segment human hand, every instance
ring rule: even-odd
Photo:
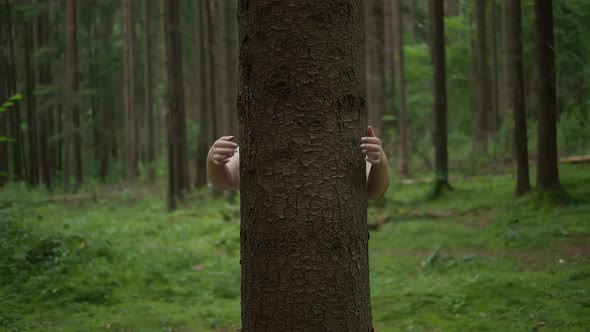
[[[366,155],[365,160],[374,165],[382,163],[384,158],[384,154],[380,139],[376,135],[374,131],[370,125],[367,130],[367,136],[361,138],[362,143],[360,146],[364,155]]]
[[[224,165],[228,163],[230,159],[237,151],[238,145],[233,141],[234,137],[232,136],[223,136],[216,141],[215,141],[211,149],[209,156],[210,160],[216,165]]]

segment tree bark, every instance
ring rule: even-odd
[[[507,111],[512,111],[514,124],[514,142],[517,172],[516,193],[519,197],[531,190],[529,175],[528,160],[527,130],[525,106],[523,51],[522,47],[521,0],[503,0],[503,23],[504,59],[504,69],[506,108]]]
[[[207,92],[209,85],[207,79],[207,71],[206,71],[208,59],[206,51],[206,28],[207,30],[205,7],[204,0],[198,0],[195,8],[196,10],[195,15],[198,19],[195,25],[195,51],[197,54],[198,61],[197,65],[199,69],[196,78],[199,87],[197,91],[200,95],[199,128],[199,135],[197,139],[196,172],[195,184],[196,188],[204,188],[207,184],[207,160],[209,145],[211,143],[209,117],[209,95]]]
[[[19,103],[14,103],[7,115],[10,129],[10,137],[15,140],[12,145],[13,163],[12,175],[19,180],[26,180],[26,172],[24,168],[26,163],[24,159],[24,144],[23,135],[21,127],[21,120]],[[4,6],[6,25],[6,31],[8,42],[8,52],[7,56],[9,60],[7,80],[8,82],[8,96],[11,97],[17,93],[17,74],[15,60],[15,49],[13,33],[12,15],[12,11],[9,0],[4,0]]]
[[[361,0],[335,1],[302,0],[297,3],[239,1],[240,73],[238,103],[241,144],[240,150],[241,196],[242,332],[263,331],[371,331],[371,307],[369,293],[368,232],[366,219],[365,166],[358,145],[366,130],[365,123],[363,4]]]
[[[114,117],[113,106],[114,104],[112,98],[106,97],[108,98],[103,98],[101,110],[102,112],[102,121],[103,127],[101,131],[100,147],[101,151],[100,156],[99,177],[103,183],[107,179],[111,154],[114,147],[115,139],[115,128],[112,127]],[[103,8],[101,15],[100,31],[103,48],[103,52],[106,54],[111,54],[111,40],[113,23],[112,11],[108,8]],[[101,73],[100,85],[104,89],[108,89],[111,81],[107,73]]]
[[[236,1],[232,0],[226,0],[226,13],[227,59],[227,94],[228,92],[227,100],[229,101],[228,110],[230,118],[228,131],[229,129],[236,137],[236,141],[239,140],[238,134],[237,99],[238,69],[238,52],[237,48],[238,44],[237,35],[237,14]]]
[[[23,57],[25,61],[26,88],[25,93],[27,108],[28,157],[27,174],[27,181],[30,186],[37,186],[39,183],[39,164],[37,148],[38,148],[37,139],[37,120],[36,99],[34,95],[35,85],[35,70],[31,61],[31,56],[35,51],[35,47],[33,41],[33,26],[32,22],[26,22],[23,27],[24,29],[24,52]]]
[[[492,50],[492,90],[493,94],[492,101],[491,126],[491,133],[493,137],[497,137],[500,125],[499,110],[499,88],[498,83],[499,81],[498,74],[500,70],[498,67],[498,56],[497,27],[497,20],[496,16],[497,8],[496,0],[491,0],[491,34],[492,42],[491,40]]]
[[[477,36],[476,40],[477,46],[477,61],[478,83],[478,126],[476,134],[476,141],[478,145],[478,150],[487,154],[487,147],[489,131],[489,120],[491,112],[491,85],[489,69],[487,58],[487,44],[486,21],[486,4],[487,0],[476,0],[476,24]]]
[[[382,117],[385,115],[386,105],[385,65],[384,34],[384,0],[373,0],[366,2],[367,14],[366,37],[368,48],[367,52],[369,73],[368,79],[369,109],[368,119],[370,124],[376,129],[377,135],[384,137],[388,128],[383,125]]]
[[[55,143],[51,141],[52,133],[54,112],[52,107],[38,111],[39,124],[37,133],[38,157],[38,166],[40,181],[44,183],[47,189],[51,190],[51,173],[53,172],[55,161]],[[47,48],[49,44],[49,31],[50,27],[49,20],[49,10],[47,7],[47,2],[43,1],[39,14],[36,18],[35,25],[36,47],[41,50]],[[41,86],[48,86],[52,83],[49,56],[46,52],[37,67],[37,73],[38,81]]]
[[[182,199],[184,190],[188,188],[189,181],[186,154],[186,139],[183,80],[182,67],[182,55],[180,25],[180,0],[161,0],[162,20],[162,25],[164,40],[163,58],[164,70],[164,85],[166,109],[166,118],[168,143],[168,208],[171,210],[175,209],[177,200]]]
[[[404,66],[403,33],[403,25],[402,4],[402,0],[393,0],[394,11],[394,21],[396,25],[395,48],[397,59],[398,86],[398,106],[399,104],[398,124],[400,139],[399,147],[400,155],[400,160],[399,169],[401,174],[407,178],[409,175],[409,160],[408,137],[408,132],[406,116],[405,74]]]
[[[416,23],[415,12],[415,0],[408,0],[408,5],[409,9],[408,16],[407,24],[410,40],[413,42],[415,39],[415,27]]]
[[[215,56],[214,25],[212,21],[212,15],[211,0],[202,0],[204,3],[204,19],[206,23],[207,40],[205,49],[207,56],[208,66],[209,70],[206,82],[208,82],[208,93],[209,117],[209,145],[213,143],[219,136],[218,123],[218,108],[216,88],[217,77],[216,73]]]
[[[8,83],[7,81],[9,68],[8,67],[8,60],[4,49],[0,48],[0,100],[4,103],[9,98],[8,93]],[[8,142],[4,142],[0,141],[0,186],[3,186],[7,184],[9,180],[9,155]],[[9,121],[6,112],[2,112],[0,115],[0,137],[9,137]],[[5,26],[0,22],[0,28]]]
[[[137,149],[138,143],[136,139],[137,133],[136,95],[135,74],[135,52],[134,23],[132,13],[132,0],[122,0],[122,23],[124,63],[123,67],[124,77],[123,81],[124,87],[124,93],[123,97],[124,101],[125,127],[125,162],[126,176],[127,180],[134,180],[138,174],[138,153]]]
[[[146,128],[146,139],[147,147],[146,159],[148,166],[148,178],[152,185],[155,181],[155,127],[153,114],[152,81],[152,66],[151,55],[152,44],[151,39],[150,8],[150,4],[153,0],[143,0],[144,41],[144,76],[145,92],[144,96],[145,100]]]
[[[557,138],[557,127],[555,66],[555,47],[553,27],[553,19],[552,0],[535,0],[535,15],[536,37],[537,61],[538,76],[537,87],[538,108],[539,112],[538,116],[538,120],[537,181],[537,188],[543,190],[549,190],[561,188],[558,169]]]
[[[433,136],[435,149],[435,194],[439,194],[444,188],[450,188],[448,180],[448,163],[447,140],[447,103],[446,80],[444,21],[443,3],[439,0],[429,0],[430,25],[431,43],[431,53],[434,70],[434,76],[433,81],[434,89],[434,132]]]

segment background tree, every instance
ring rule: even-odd
[[[155,127],[153,110],[152,83],[152,63],[151,59],[152,55],[151,26],[150,7],[151,0],[145,0],[143,1],[144,43],[144,79],[145,89],[144,98],[146,121],[146,159],[148,166],[148,178],[151,183],[155,183],[155,159],[156,161],[155,150]]]
[[[487,48],[486,8],[487,0],[476,0],[476,16],[477,36],[476,40],[477,46],[477,66],[478,88],[478,122],[477,132],[475,138],[481,152],[487,153],[487,143],[489,135],[489,120],[492,109],[491,88],[490,71],[487,59],[488,47]]]
[[[537,138],[538,142],[537,157],[537,187],[544,190],[557,189],[560,187],[558,168],[557,141],[557,116],[556,103],[555,46],[553,28],[553,4],[551,0],[535,0],[535,16],[536,38],[537,61],[538,71],[537,92],[538,104],[538,134]]]
[[[505,89],[504,93],[506,106],[507,110],[512,111],[514,122],[514,140],[516,164],[517,171],[516,192],[519,197],[531,189],[529,177],[528,160],[528,143],[525,104],[523,52],[522,47],[521,8],[520,0],[504,0],[503,5],[503,29],[504,51],[504,71]]]
[[[246,0],[239,3],[240,74],[238,104],[240,121],[241,199],[242,332],[269,330],[301,331],[308,330],[353,331],[371,331],[371,311],[369,288],[365,179],[364,162],[358,146],[366,129],[364,121],[365,106],[363,52],[363,1],[328,2],[310,0],[299,2],[294,6],[286,2],[260,3],[253,5]]]
[[[394,15],[395,32],[395,54],[397,57],[397,68],[396,73],[398,73],[398,95],[398,102],[399,114],[398,118],[399,138],[399,146],[400,158],[399,171],[403,176],[408,177],[409,175],[409,157],[407,125],[405,84],[404,54],[403,43],[403,25],[402,4],[402,0],[393,0],[392,4],[394,7],[393,11]]]
[[[124,76],[123,81],[124,89],[124,93],[125,135],[125,162],[126,176],[128,180],[133,180],[138,174],[138,170],[137,166],[138,160],[138,131],[137,127],[138,123],[136,111],[137,104],[136,101],[135,59],[136,55],[135,48],[135,24],[133,15],[132,0],[122,0],[122,28],[124,41],[123,44],[124,64],[123,68]]]
[[[447,129],[447,102],[445,52],[444,17],[443,5],[442,1],[434,0],[429,0],[431,43],[431,54],[434,71],[433,83],[434,89],[434,129],[435,165],[435,181],[434,188],[435,194],[439,194],[444,188],[449,188],[448,175]]]
[[[368,96],[368,121],[373,127],[377,129],[377,134],[384,137],[387,131],[382,119],[385,114],[386,107],[385,64],[384,53],[385,49],[384,44],[384,0],[371,0],[365,2],[366,20],[366,33],[367,47],[366,51],[368,72],[367,76]]]

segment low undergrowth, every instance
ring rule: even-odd
[[[20,186],[11,186],[0,193],[0,331],[238,331],[240,322],[239,295],[239,227],[238,204],[206,194],[194,195],[178,212],[166,213],[163,198],[147,192],[139,196],[103,198],[70,202],[47,201],[47,193],[30,191]],[[583,166],[562,168],[563,194],[548,198],[536,194],[515,200],[513,193],[514,180],[509,176],[451,179],[453,189],[434,201],[428,198],[429,184],[420,182],[409,185],[394,181],[387,197],[370,207],[369,222],[377,223],[370,240],[371,290],[375,331],[587,331],[590,326],[590,173]]]

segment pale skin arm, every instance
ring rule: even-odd
[[[239,188],[240,181],[239,170],[239,151],[235,142],[233,142],[233,136],[223,136],[215,142],[209,151],[207,169],[209,179],[214,186],[223,190],[235,190]],[[388,163],[380,141],[376,136],[371,127],[368,127],[368,136],[362,138],[361,150],[366,155],[367,193],[367,199],[380,199],[388,189],[390,180]]]
[[[368,199],[377,199],[381,198],[388,188],[390,183],[390,179],[388,162],[379,139],[375,134],[372,128],[369,125],[367,132],[368,136],[361,138],[362,142],[361,146],[362,152],[366,155],[365,159],[366,161],[367,183],[366,187]]]
[[[239,155],[237,143],[233,142],[234,136],[223,136],[214,143],[209,152],[207,160],[207,171],[208,177],[214,187],[224,190],[236,190],[239,186]]]

